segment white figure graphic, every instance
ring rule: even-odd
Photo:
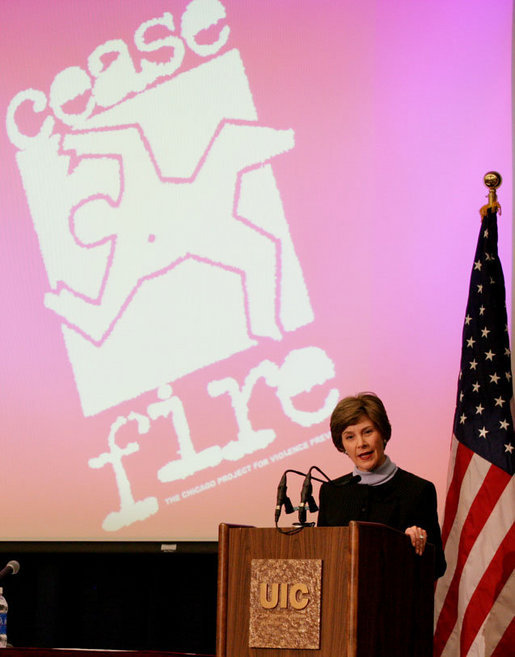
[[[139,520],[144,520],[157,512],[159,507],[157,497],[148,497],[142,500],[135,501],[133,496],[130,482],[122,463],[122,458],[139,451],[139,443],[130,441],[123,449],[116,444],[115,439],[118,430],[128,422],[133,420],[137,422],[139,435],[148,432],[150,425],[147,417],[132,412],[128,417],[120,416],[112,423],[108,437],[109,451],[101,454],[97,457],[91,458],[88,463],[91,468],[97,469],[109,464],[112,465],[120,499],[120,510],[109,513],[104,520],[102,526],[105,531],[116,531]]]
[[[314,314],[273,168],[276,156],[293,148],[293,132],[262,127],[241,56],[235,47],[200,61],[198,66],[156,80],[143,90],[130,84],[121,49],[112,39],[109,46],[121,56],[95,79],[93,95],[110,80],[126,90],[113,106],[102,110],[104,99],[96,106],[62,132],[63,125],[47,115],[37,136],[25,135],[15,121],[23,115],[16,110],[22,103],[38,113],[52,111],[79,87],[61,88],[71,70],[56,76],[59,82],[51,99],[34,89],[18,93],[9,107],[7,121],[9,137],[18,150],[16,157],[49,283],[44,303],[56,312],[84,415],[91,416],[259,345],[262,337],[278,339],[314,321]],[[193,50],[199,27],[215,19],[197,2],[195,11],[181,27],[191,36],[185,39]],[[96,59],[109,51],[105,43],[96,52]],[[143,23],[144,39],[154,25]],[[89,81],[81,74],[75,82]]]
[[[63,146],[66,151],[74,150],[78,156],[119,155],[122,160],[121,200],[117,205],[104,197],[88,199],[74,211],[73,232],[79,242],[92,248],[108,239],[112,240],[112,252],[98,299],[88,299],[65,287],[45,295],[45,305],[99,344],[105,339],[137,289],[145,279],[162,274],[184,259],[194,257],[241,274],[246,296],[250,329],[253,335],[280,339],[281,333],[276,321],[276,298],[277,252],[275,240],[234,216],[238,181],[242,170],[264,162],[294,146],[293,132],[246,124],[225,123],[208,149],[192,181],[176,182],[161,179],[139,130],[135,127],[75,133],[64,136]]]
[[[189,426],[182,402],[178,396],[172,396],[173,391],[171,385],[165,384],[158,389],[158,396],[162,401],[151,404],[147,407],[148,416],[153,420],[170,417],[178,440],[180,459],[170,461],[158,470],[158,479],[163,483],[185,478],[201,470],[218,465],[223,460],[220,446],[212,446],[199,452],[195,451],[191,438]]]

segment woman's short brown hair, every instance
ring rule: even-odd
[[[330,423],[330,428],[333,442],[338,450],[344,452],[345,450],[342,443],[342,434],[346,427],[357,424],[362,416],[368,417],[374,424],[382,436],[385,442],[388,442],[391,436],[391,426],[383,403],[375,393],[367,392],[344,398],[336,406],[331,416]]]

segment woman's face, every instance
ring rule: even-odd
[[[381,434],[374,424],[366,415],[362,415],[356,424],[347,426],[342,433],[342,444],[346,453],[358,469],[364,471],[372,471],[384,463],[386,457],[384,451],[384,440]]]

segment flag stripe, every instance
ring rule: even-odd
[[[462,640],[463,632],[461,620],[466,612],[467,607],[476,587],[479,583],[484,572],[487,568],[490,560],[494,555],[497,547],[512,527],[512,503],[514,492],[514,481],[511,477],[510,485],[506,487],[499,501],[469,555],[459,585],[456,620],[443,652],[442,657],[454,657],[468,654],[458,650]],[[471,637],[478,645],[485,640],[482,636]],[[499,618],[490,616],[489,620],[499,622]],[[482,657],[486,654],[484,650],[476,653]],[[491,626],[490,622],[488,631],[491,635]],[[502,559],[504,555],[500,554],[498,558]],[[506,627],[506,621],[500,620]],[[473,458],[483,460],[476,456]],[[471,655],[477,654],[472,652]]]
[[[497,513],[494,508],[505,490],[509,494],[505,497],[511,498],[512,489],[509,485],[512,479],[508,474],[489,464],[480,457],[474,455],[469,468],[469,478],[471,482],[480,481],[485,464],[489,466],[480,486],[471,504],[467,507],[468,513],[465,521],[462,525],[457,549],[451,546],[457,555],[455,570],[436,625],[435,657],[439,657],[454,630],[453,644],[459,640],[458,634],[461,633],[461,623],[456,627],[457,619],[465,613],[464,601],[468,602],[478,581],[487,566],[488,561],[509,529],[499,524],[499,516],[504,517],[504,497],[498,507]],[[493,543],[493,550],[486,547]],[[481,534],[481,540],[477,539]]]
[[[465,521],[469,506],[469,500],[475,499],[482,483],[491,465],[483,459],[479,459],[471,450],[459,442],[454,435],[453,440],[453,450],[456,460],[455,464],[451,462],[450,467],[463,471],[463,463],[467,465],[465,475],[460,480],[460,486],[458,498],[458,512],[454,512],[454,522],[449,532],[446,543],[445,550],[447,562],[447,569],[444,576],[439,580],[437,588],[438,594],[435,599],[435,619],[438,619],[440,612],[453,578],[456,566],[456,561],[452,556],[457,554],[463,525]]]
[[[496,649],[497,644],[503,639],[513,619],[513,600],[515,600],[515,573],[512,572],[502,591],[498,596],[493,605],[490,613],[479,630],[474,641],[469,651],[469,657],[484,657],[484,655],[492,655]],[[505,657],[509,654],[511,656],[513,651],[509,653],[505,653]]]
[[[453,474],[447,494],[444,519],[442,530],[442,540],[445,547],[451,528],[454,522],[458,507],[462,483],[474,452],[458,441],[454,437],[454,441],[458,444],[452,469]]]
[[[513,648],[515,645],[515,618],[512,618],[511,622],[507,629],[497,644],[496,648],[490,653],[490,657],[512,657],[513,653]]]
[[[467,654],[486,618],[494,602],[503,588],[514,568],[515,553],[509,549],[515,539],[515,529],[513,525],[506,535],[495,555],[486,569],[471,598],[463,617],[461,636],[461,654]]]

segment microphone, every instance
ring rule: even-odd
[[[300,502],[298,510],[299,514],[299,523],[303,526],[306,522],[306,507],[308,507],[311,513],[318,511],[318,507],[313,497],[312,474],[312,470],[317,466],[312,466],[308,471],[303,483]]]
[[[18,573],[20,569],[20,565],[18,561],[10,560],[6,565],[0,572],[0,580],[1,580],[9,575],[13,575]]]
[[[281,512],[283,504],[287,514],[293,513],[294,509],[292,504],[286,493],[287,491],[286,476],[288,471],[285,471],[283,474],[277,489],[277,498],[275,510],[275,522],[277,525]]]
[[[361,482],[361,476],[359,475],[353,475],[351,478],[341,483],[335,483],[331,481],[330,483],[333,485],[338,486],[336,487],[346,486],[359,483],[360,480]]]

